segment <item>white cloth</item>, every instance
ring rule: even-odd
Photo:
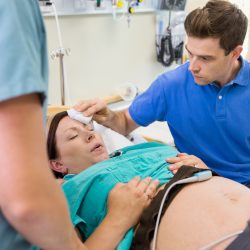
[[[68,111],[67,109],[68,116],[72,119],[76,120],[84,124],[89,124],[91,122],[92,118],[92,116],[86,117],[88,116],[84,116],[82,112],[77,111],[74,109],[69,109]]]

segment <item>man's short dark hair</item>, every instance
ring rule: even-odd
[[[211,0],[202,8],[198,8],[189,13],[186,19],[184,24],[187,35],[192,37],[203,38],[219,38],[221,48],[225,50],[225,54],[227,55],[236,47],[243,44],[247,30],[248,22],[247,18],[243,12],[235,5],[227,1],[219,0]]]

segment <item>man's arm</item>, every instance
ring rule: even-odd
[[[0,167],[0,203],[1,211],[13,227],[14,227],[26,238],[34,244],[44,249],[63,249],[67,250],[74,249],[86,249],[81,243],[76,234],[71,223],[65,199],[61,190],[53,178],[48,166],[45,144],[45,135],[42,118],[42,109],[38,95],[33,94],[20,97],[5,101],[0,103]]]
[[[133,119],[131,117],[127,109],[123,111],[115,112],[109,109],[104,101],[100,99],[94,99],[92,100],[85,100],[74,106],[74,108],[78,111],[82,112],[86,116],[93,116],[93,119],[100,124],[101,124],[114,130],[121,134],[125,135],[126,136],[127,135],[139,126],[139,125],[135,123]]]
[[[116,112],[110,110],[110,111],[112,114],[111,119],[104,123],[102,124],[105,126],[111,128],[119,133],[124,135],[125,136],[126,136],[131,132],[137,128],[139,127],[139,125],[135,123],[133,119],[131,117],[128,111],[128,109],[125,110]]]

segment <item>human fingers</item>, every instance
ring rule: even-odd
[[[138,194],[144,193],[142,194],[144,194],[148,188],[151,182],[152,178],[151,177],[147,177],[143,179],[138,183],[137,188],[137,190]]]
[[[81,101],[77,104],[72,107],[81,113],[82,111],[85,116],[89,116],[93,115],[104,108],[105,108],[106,104],[103,100],[99,99],[92,99],[90,100],[85,100]]]
[[[166,159],[167,162],[171,163],[175,163],[180,161],[184,158],[183,157],[185,158],[189,156],[187,153],[178,153],[175,157],[171,157]]]
[[[184,159],[182,160],[181,160],[175,163],[168,166],[168,169],[172,171],[177,170],[182,166],[185,165],[191,166],[195,166],[198,164],[191,159]]]
[[[182,154],[177,154],[177,156],[172,158],[167,159],[167,162],[172,163],[170,166],[170,170],[172,165],[173,165],[177,167],[180,166],[182,166],[184,161],[190,159],[190,155],[184,154],[184,153]]]
[[[167,162],[170,163],[175,163],[180,161],[180,156],[179,158],[177,154],[175,157],[171,157],[166,159]]]
[[[109,194],[108,201],[108,217],[115,221],[119,221],[121,227],[126,228],[126,230],[137,223],[145,207],[147,206],[149,198],[140,191],[138,187],[141,182],[140,177],[136,177],[126,184],[119,183],[113,188]]]
[[[89,114],[94,115],[99,114],[103,115],[101,114],[109,112],[106,110],[108,110],[107,105],[105,101],[100,99],[95,99],[94,104],[90,107],[89,108],[85,113],[87,115],[91,115]]]
[[[177,155],[178,157],[187,156],[189,154],[185,153],[178,153]]]
[[[137,187],[139,183],[141,180],[142,179],[138,176],[135,177],[128,182],[127,185],[130,187]]]
[[[169,170],[173,171],[174,175],[178,170],[182,165],[184,165],[191,166],[199,168],[208,168],[206,164],[200,159],[197,157],[193,155],[185,155],[180,157],[180,161],[173,164],[169,165]]]
[[[87,100],[82,100],[78,102],[78,103],[73,106],[74,109],[80,112],[84,112],[85,111],[90,107],[96,104],[96,99],[91,99]]]
[[[145,193],[145,195],[149,198],[147,199],[152,200],[155,196],[156,194],[160,183],[159,180],[151,180],[151,181],[144,193]]]

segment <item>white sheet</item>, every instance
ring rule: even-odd
[[[111,129],[103,126],[95,122],[94,123],[94,130],[101,134],[102,137],[105,145],[109,154],[113,152],[122,148],[136,144],[143,143],[147,141],[140,135],[135,133],[133,133],[129,134],[128,137],[126,137]]]

